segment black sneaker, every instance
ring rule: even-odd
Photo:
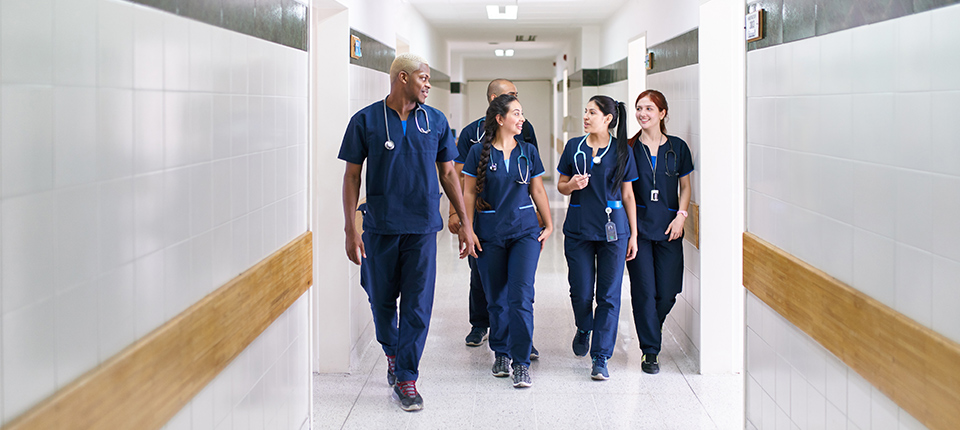
[[[540,356],[538,350],[532,345],[531,344],[530,360],[535,360],[539,359]]]
[[[606,357],[601,356],[593,357],[593,364],[592,369],[591,378],[595,380],[607,380],[609,377],[607,366],[607,361]]]
[[[658,374],[659,370],[658,354],[644,354],[642,359],[641,366],[643,372],[649,374]]]
[[[532,382],[530,376],[528,367],[521,364],[515,364],[512,366],[513,372],[513,386],[516,388],[526,388],[532,386]]]
[[[506,356],[497,356],[494,363],[492,367],[492,372],[493,376],[498,377],[506,377],[510,375],[510,359]]]
[[[481,346],[488,337],[488,329],[481,327],[473,327],[468,335],[466,336],[465,341],[466,345],[473,347]]]
[[[396,356],[386,356],[388,365],[387,374],[387,381],[390,386],[396,385],[397,380],[395,374],[396,360]]]
[[[588,353],[590,344],[590,331],[584,331],[578,329],[572,344],[573,351],[576,356],[584,356]]]
[[[423,401],[415,386],[415,381],[402,381],[394,385],[394,392],[400,401],[400,407],[405,411],[417,411],[423,409]]]

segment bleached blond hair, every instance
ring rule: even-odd
[[[390,69],[390,81],[394,82],[401,71],[411,74],[419,69],[422,64],[427,64],[426,60],[416,54],[408,53],[404,53],[397,56],[392,63]]]

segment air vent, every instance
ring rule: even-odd
[[[515,39],[516,42],[533,42],[535,41],[537,36],[535,35],[517,35]]]

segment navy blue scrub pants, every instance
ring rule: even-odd
[[[470,277],[469,300],[469,320],[472,327],[481,328],[486,328],[490,327],[490,320],[487,308],[487,302],[480,273],[477,267],[477,263],[475,257],[468,257],[469,266],[471,270]]]
[[[565,256],[568,266],[568,279],[570,286],[570,295],[577,328],[584,331],[593,331],[590,353],[592,357],[601,356],[611,358],[614,351],[617,334],[622,281],[628,239],[624,237],[614,242],[580,240],[565,236],[564,243]],[[596,310],[592,307],[596,299]]]
[[[672,241],[654,241],[638,239],[638,252],[636,258],[626,263],[631,285],[631,302],[641,350],[645,353],[660,354],[662,339],[662,326],[668,314],[676,302],[676,297],[682,290],[683,264],[683,249],[682,238]]]
[[[418,367],[427,336],[434,298],[436,271],[436,233],[419,234],[381,235],[364,232],[362,236],[367,257],[362,260],[361,271],[361,284],[367,293],[373,316],[377,339],[386,355],[396,357],[395,373],[398,381],[414,381],[418,379]],[[399,298],[399,319],[397,302]]]
[[[532,344],[533,322],[534,282],[540,254],[540,243],[537,239],[538,232],[499,242],[485,242],[481,243],[483,250],[476,260],[488,301],[488,309],[491,330],[489,338],[489,345],[496,355],[510,357],[514,364],[530,365],[530,353]]]

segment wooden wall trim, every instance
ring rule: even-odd
[[[204,298],[174,318],[93,370],[82,376],[6,426],[4,430],[51,429],[160,429],[305,292],[312,283],[312,234],[307,232]]]
[[[822,345],[922,423],[932,429],[960,429],[960,354],[960,345],[806,263],[750,233],[743,235],[743,285],[773,309]]]
[[[699,250],[699,206],[695,203],[691,201],[688,205],[688,216],[685,221],[684,226],[684,239],[690,242],[694,246]]]

